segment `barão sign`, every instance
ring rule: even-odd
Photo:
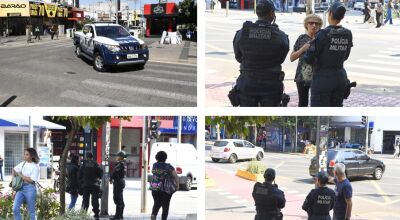
[[[28,6],[25,4],[0,4],[0,8],[25,8]]]

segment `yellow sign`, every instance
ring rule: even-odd
[[[55,17],[57,12],[57,5],[55,4],[45,4],[45,8],[47,16],[48,17]]]
[[[0,17],[29,17],[29,5],[28,1],[21,1],[16,0],[12,1],[7,1],[3,2],[3,0],[0,4]]]
[[[45,9],[43,4],[35,4],[31,3],[30,6],[30,15],[33,16],[44,16],[45,14]]]
[[[68,17],[68,8],[66,8],[58,7],[57,12],[57,17]]]

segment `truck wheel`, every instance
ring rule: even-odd
[[[183,186],[183,190],[188,191],[192,190],[191,189],[192,183],[192,178],[189,176],[188,175],[185,183]]]
[[[76,45],[75,48],[75,52],[78,58],[81,58],[82,55],[80,54],[82,53],[81,49],[79,45]]]
[[[375,169],[375,170],[373,174],[374,179],[376,180],[380,180],[382,178],[382,174],[383,174],[382,168],[378,167],[376,168]]]
[[[101,72],[105,72],[106,70],[106,66],[104,62],[104,58],[101,56],[99,52],[96,52],[94,55],[93,64],[94,68],[98,71]]]

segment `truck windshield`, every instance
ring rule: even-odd
[[[130,36],[130,34],[121,26],[96,26],[96,30],[97,36],[100,36],[110,38],[117,38]]]

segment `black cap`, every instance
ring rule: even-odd
[[[330,12],[332,12],[333,18],[337,20],[342,20],[346,12],[346,9],[343,3],[337,1],[333,3],[329,9]]]
[[[320,184],[325,185],[328,183],[329,179],[329,178],[328,174],[324,171],[320,171],[317,175],[317,178]]]
[[[273,12],[275,11],[275,7],[273,2],[270,0],[259,0],[257,3],[256,8],[256,12],[257,16],[262,17],[266,16],[269,12]]]
[[[275,179],[276,173],[274,169],[270,168],[269,168],[265,171],[264,176],[265,180],[269,181],[273,181]]]
[[[124,151],[119,151],[116,155],[119,157],[125,158],[126,154]]]
[[[93,153],[91,152],[86,152],[86,158],[93,158]]]

